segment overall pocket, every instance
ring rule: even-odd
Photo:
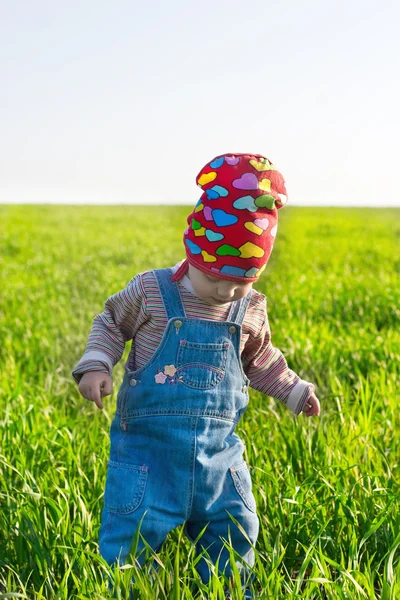
[[[252,491],[252,485],[250,473],[248,469],[247,465],[245,461],[236,466],[230,467],[230,471],[233,481],[236,490],[246,506],[249,510],[255,513],[256,511],[256,505],[254,497]]]
[[[127,514],[135,511],[140,505],[143,499],[146,487],[148,472],[148,466],[138,466],[109,460],[104,497],[104,503],[105,507],[110,513],[119,514]]]
[[[228,353],[229,343],[198,343],[185,340],[181,340],[177,355],[177,375],[181,383],[189,387],[203,390],[212,388],[222,381],[225,375],[225,371]]]

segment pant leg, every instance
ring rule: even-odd
[[[201,465],[197,465],[196,494],[192,512],[184,527],[188,536],[194,542],[206,525],[205,531],[197,543],[196,553],[197,557],[205,548],[209,555],[209,559],[215,565],[218,558],[218,571],[231,578],[232,568],[230,564],[229,551],[225,546],[223,539],[232,546],[236,554],[235,562],[242,579],[242,585],[252,577],[246,563],[252,567],[255,561],[254,549],[259,533],[259,520],[257,514],[250,473],[247,464],[240,456],[234,457],[233,466],[227,468],[228,460],[222,457],[216,457],[212,456],[209,462],[206,457],[202,457]],[[207,584],[211,575],[209,567],[205,559],[201,558],[197,564],[197,570],[203,582]]]
[[[130,551],[135,550],[134,557],[142,566],[146,557],[145,544],[142,537],[155,553],[159,550],[169,532],[184,522],[183,516],[177,511],[171,511],[169,504],[164,503],[164,497],[157,488],[156,478],[148,475],[152,468],[142,464],[135,465],[109,460],[99,536],[99,547],[101,555],[110,564],[115,564],[118,560],[121,565],[133,560],[130,556]]]
[[[259,531],[259,521],[257,515],[248,511],[247,515],[234,516],[243,528],[251,543],[246,538],[231,518],[227,514],[226,518],[213,521],[187,521],[185,525],[185,531],[193,542],[207,524],[206,529],[197,544],[196,557],[205,549],[209,555],[211,562],[215,565],[218,558],[218,565],[219,573],[231,577],[232,571],[228,550],[222,540],[231,541],[232,548],[238,553],[245,563],[241,563],[237,557],[235,561],[242,577],[243,582],[250,577],[246,563],[253,567],[255,559],[253,547],[256,542]],[[207,584],[211,575],[209,567],[205,559],[201,558],[196,567],[203,582]]]
[[[154,552],[158,552],[165,540],[169,532],[181,524],[166,518],[162,515],[155,515],[154,512],[145,514],[141,511],[125,515],[117,515],[108,513],[103,509],[102,521],[99,536],[99,548],[101,556],[111,565],[118,561],[122,565],[134,559],[142,566],[146,557],[145,545],[141,536],[143,537]],[[137,540],[136,548],[134,556],[130,556],[130,551]],[[143,522],[139,522],[143,516]],[[138,535],[139,530],[141,535]]]
[[[167,417],[161,416],[133,418],[121,427],[117,415],[112,423],[110,457],[108,464],[99,539],[100,553],[110,565],[119,560],[120,564],[125,564],[129,559],[129,550],[140,525],[140,533],[145,539],[148,545],[156,552],[160,549],[168,533],[184,522],[191,489],[189,452],[190,444],[182,443],[177,452],[170,439],[173,431],[181,431],[184,437],[192,422],[187,418],[182,425],[182,417]],[[139,535],[136,557],[142,565],[146,555],[144,543]]]

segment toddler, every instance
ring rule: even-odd
[[[232,576],[228,550],[222,541],[228,539],[246,564],[254,565],[253,549],[260,531],[248,465],[243,459],[244,444],[234,431],[248,405],[250,387],[281,400],[294,414],[318,415],[320,410],[313,386],[290,370],[282,353],[272,345],[265,296],[251,288],[266,266],[276,238],[278,211],[287,201],[284,179],[266,157],[251,154],[225,154],[215,158],[202,169],[196,180],[203,194],[187,219],[188,227],[184,233],[186,259],[171,268],[146,271],[134,277],[125,289],[106,300],[104,312],[95,317],[85,353],[72,372],[80,393],[102,409],[102,398],[112,392],[112,368],[121,358],[127,340],[133,341],[110,432],[111,442],[99,539],[100,552],[109,564],[127,562],[133,537],[142,518],[140,533],[154,550],[158,551],[169,532],[183,523],[188,537],[193,541],[205,529],[197,545],[197,553],[206,549],[213,563],[219,558],[219,572]],[[196,566],[202,579],[206,584],[210,576],[207,561],[202,558]],[[236,561],[241,573],[246,574],[245,564]],[[137,553],[145,547],[140,538]],[[230,516],[242,526],[246,537]],[[145,555],[143,551],[138,559],[141,565]]]

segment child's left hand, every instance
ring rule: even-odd
[[[316,415],[318,416],[320,413],[320,404],[318,398],[313,394],[307,401],[304,407],[302,412],[308,417],[310,417]]]

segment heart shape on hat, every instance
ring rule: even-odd
[[[244,223],[245,228],[257,235],[261,235],[262,234],[264,230],[261,228],[257,226],[252,222],[248,222]]]
[[[268,159],[265,159],[265,161],[257,161],[253,159],[249,161],[249,164],[254,167],[257,171],[262,172],[264,171],[275,170],[275,168],[273,164],[268,161]]]
[[[220,270],[220,274],[221,273],[238,277],[244,277],[245,275],[246,270],[238,267],[228,265],[224,265]]]
[[[267,218],[261,218],[263,219],[258,219],[254,220],[254,225],[261,228],[261,229],[265,230],[268,228],[269,222]]]
[[[277,225],[276,225],[271,229],[270,234],[272,237],[276,237],[277,229]]]
[[[264,249],[256,245],[251,242],[246,242],[246,243],[242,245],[239,249],[241,253],[241,255],[240,253],[241,258],[260,258],[265,255]]]
[[[270,179],[265,178],[261,180],[258,185],[258,188],[264,191],[270,191],[271,187],[271,183]]]
[[[233,180],[232,185],[235,189],[250,190],[257,190],[259,186],[257,176],[252,173],[243,173],[240,178]]]
[[[215,232],[209,229],[206,229],[205,234],[207,238],[210,242],[214,242],[222,240],[225,236],[223,234]]]
[[[188,247],[191,253],[196,255],[201,253],[201,249],[198,245],[194,243],[190,240],[189,239],[185,239],[186,244]]]
[[[193,230],[196,230],[201,228],[202,227],[201,223],[196,220],[197,219],[192,218],[191,225]]]
[[[211,210],[210,206],[206,206],[204,209],[204,216],[207,221],[213,221],[212,212],[212,208]]]
[[[206,229],[203,227],[199,228],[201,229],[196,229],[194,232],[194,233],[196,237],[203,236],[205,235]]]
[[[268,194],[263,194],[254,199],[254,201],[257,207],[267,208],[271,210],[275,208],[275,199],[272,195]]]
[[[239,158],[234,156],[225,156],[225,160],[228,165],[233,166],[237,165],[239,162]]]
[[[196,206],[194,212],[197,213],[197,212],[201,212],[202,209],[203,211],[204,205],[205,204],[201,203],[197,205]]]
[[[224,163],[224,157],[220,157],[215,159],[210,163],[210,167],[213,169],[218,168]]]
[[[224,197],[228,196],[228,190],[222,186],[216,185],[211,188],[209,188],[206,192],[208,200],[209,199],[216,199],[220,197]]]
[[[201,186],[205,185],[215,180],[217,176],[217,173],[215,172],[208,172],[210,173],[203,174],[199,177],[198,181],[198,185]]]
[[[241,252],[236,248],[230,245],[226,244],[225,244],[221,246],[216,250],[216,254],[220,256],[240,256]]]
[[[228,213],[221,209],[213,209],[212,212],[212,217],[214,221],[218,227],[222,227],[232,225],[238,221],[238,217],[234,215]]]
[[[245,272],[245,276],[248,277],[256,277],[259,270],[257,267],[254,267]]]
[[[244,210],[246,209],[250,211],[251,212],[256,212],[258,207],[255,205],[253,196],[248,195],[237,199],[233,204],[233,207],[240,210]]]
[[[217,260],[217,258],[211,255],[204,250],[201,252],[204,262],[216,262]]]

